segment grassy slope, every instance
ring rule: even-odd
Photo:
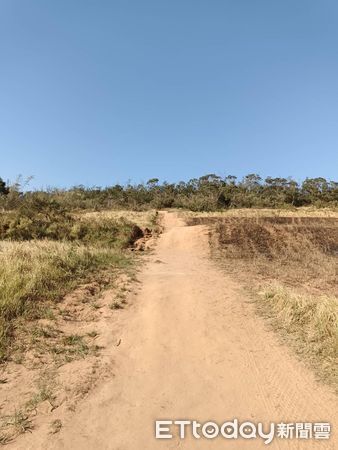
[[[27,233],[29,238],[31,232],[42,234],[49,228],[54,226],[56,222],[36,220],[36,216],[31,219],[28,227],[27,221],[17,220],[14,225],[11,221],[11,232],[20,235],[25,226],[24,241],[0,241],[0,361],[8,354],[16,318],[21,316],[34,317],[40,317],[43,312],[46,301],[56,300],[62,297],[65,293],[85,279],[90,273],[108,266],[115,268],[121,268],[130,263],[130,255],[124,251],[133,241],[139,237],[140,230],[137,225],[150,226],[153,221],[153,216],[151,212],[128,215],[128,219],[134,219],[134,223],[123,218],[123,212],[113,213],[104,212],[85,215],[72,220],[56,217],[64,231],[69,229],[68,240],[61,234],[62,240],[38,239],[26,239]],[[53,234],[61,232],[57,228]],[[8,218],[3,217],[4,223]]]
[[[38,314],[44,300],[58,299],[90,272],[111,264],[115,267],[120,267],[126,264],[126,256],[117,250],[82,246],[74,244],[49,241],[32,241],[30,242],[2,242],[0,246],[0,358],[5,355],[11,331],[12,320],[21,315]]]

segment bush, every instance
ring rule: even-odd
[[[143,234],[141,229],[136,225],[128,221],[121,219],[117,220],[105,218],[95,220],[81,219],[71,214],[58,202],[46,196],[40,197],[31,197],[24,201],[17,210],[11,211],[4,213],[0,216],[0,239],[5,240],[13,240],[24,241],[34,239],[45,239],[63,241],[78,241],[87,244],[96,244],[102,246],[126,248]]]
[[[294,207],[313,205],[319,207],[329,206],[338,207],[338,182],[326,180],[322,178],[308,178],[300,184],[290,178],[277,178],[267,177],[264,181],[258,174],[249,174],[240,181],[234,176],[230,175],[222,178],[213,174],[209,174],[199,178],[173,183],[159,183],[157,178],[150,179],[147,183],[122,186],[117,184],[103,188],[97,187],[88,188],[84,186],[76,186],[67,190],[55,189],[46,192],[42,191],[21,193],[22,188],[19,182],[6,189],[7,195],[1,195],[1,183],[0,187],[0,206],[7,210],[17,209],[21,205],[39,199],[45,201],[54,201],[71,211],[84,209],[97,211],[105,209],[127,209],[139,211],[155,208],[166,208],[175,207],[191,209],[195,211],[212,211],[230,208],[255,208],[266,207],[271,208]]]
[[[42,196],[29,197],[20,203],[17,209],[3,213],[0,217],[0,239],[19,240],[42,239],[46,238],[56,240],[61,240],[67,237],[72,226],[73,226],[74,220],[61,204],[50,198],[46,194]]]

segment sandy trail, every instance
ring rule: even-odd
[[[335,401],[332,394],[324,387],[315,382],[311,374],[278,342],[274,333],[268,330],[263,320],[254,314],[252,305],[232,280],[216,267],[208,257],[208,244],[207,229],[202,226],[188,227],[173,213],[164,213],[165,231],[159,240],[154,253],[140,276],[141,288],[130,308],[122,314],[122,344],[111,351],[115,363],[114,376],[100,383],[79,406],[76,412],[63,418],[64,426],[58,435],[44,436],[37,430],[19,444],[15,448],[124,450],[153,449],[247,449],[266,448],[261,439],[252,440],[194,439],[188,436],[184,441],[175,437],[170,440],[155,440],[154,435],[154,419],[195,419],[203,422],[209,420],[221,422],[234,418],[267,423],[271,421],[282,422],[329,421],[334,426]],[[334,433],[329,441],[290,441],[274,440],[270,448],[308,449],[313,448],[334,449]]]

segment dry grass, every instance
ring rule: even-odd
[[[37,413],[37,409],[41,403],[46,402],[49,404],[51,409],[53,409],[56,397],[55,393],[56,385],[54,377],[56,375],[48,370],[45,370],[36,382],[36,391],[29,400],[11,414],[2,415],[0,418],[0,444],[5,445],[11,442],[21,434],[32,431],[34,429],[33,418]]]
[[[156,210],[141,211],[121,210],[109,210],[111,211],[104,210],[106,211],[88,212],[80,213],[79,217],[83,219],[98,220],[106,219],[115,220],[120,220],[122,219],[127,221],[132,222],[142,228],[149,227],[153,227],[156,217]]]
[[[9,444],[12,441],[19,435],[32,430],[33,426],[31,421],[26,413],[22,411],[16,411],[13,415],[3,416],[0,419],[0,444],[3,445]]]
[[[262,313],[272,319],[273,326],[277,329],[291,342],[298,353],[306,357],[311,363],[314,368],[329,382],[338,387],[337,363],[338,323],[338,301],[337,297],[329,296],[325,295],[315,296],[297,293],[278,284],[274,284],[265,287],[261,293],[259,303]]]
[[[338,218],[338,208],[326,208],[304,207],[298,207],[300,208],[286,209],[273,209],[263,208],[259,209],[253,208],[245,208],[231,209],[214,212],[202,212],[184,211],[180,210],[180,214],[185,218],[192,218],[197,217],[204,218],[213,217],[217,218],[236,217],[254,217],[252,218],[261,217],[319,217]]]
[[[22,315],[27,315],[36,318],[40,316],[46,300],[57,300],[91,271],[112,264],[117,268],[127,264],[127,257],[120,252],[109,248],[95,247],[88,247],[67,243],[63,243],[52,241],[31,241],[29,242],[0,242],[0,355],[2,359],[7,353],[12,332],[13,320]]]
[[[226,218],[208,217],[196,217],[188,220],[189,224],[207,224],[211,226],[212,234],[211,243],[216,257],[229,269],[238,273],[243,272],[259,275],[261,279],[282,281],[294,287],[300,287],[327,293],[337,294],[338,248],[338,220],[334,218],[261,217],[257,218],[230,217]]]

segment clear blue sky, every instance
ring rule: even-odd
[[[196,177],[206,173],[242,175],[256,171],[264,176],[292,176],[299,180],[307,176],[322,176],[338,180],[338,0],[32,0],[0,0],[0,177],[13,180],[18,174],[34,175],[33,186],[104,185],[131,180],[137,182],[154,177],[171,181]]]

